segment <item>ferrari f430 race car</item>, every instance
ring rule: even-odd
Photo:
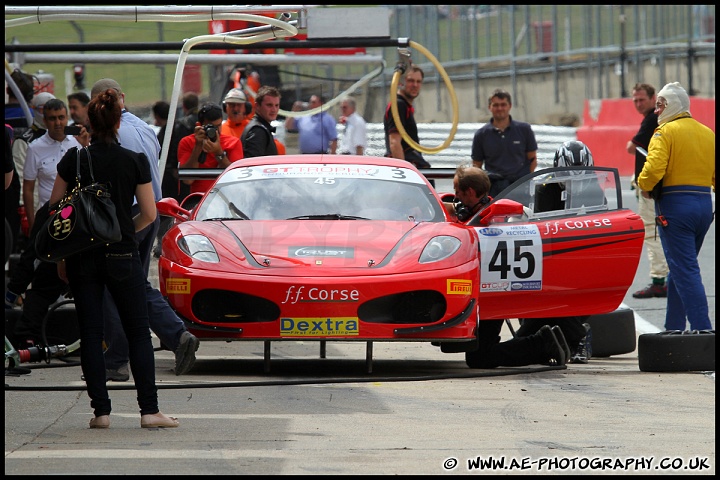
[[[633,281],[643,245],[644,229],[640,216],[622,207],[620,180],[616,169],[596,167],[542,169],[517,181],[466,222],[459,222],[444,208],[443,199],[418,169],[407,162],[389,158],[340,155],[288,155],[245,159],[232,164],[219,175],[212,188],[201,197],[188,197],[181,206],[174,198],[158,201],[159,213],[176,218],[174,226],[164,235],[158,271],[161,291],[192,332],[202,340],[309,341],[424,341],[437,346],[457,342],[453,352],[476,348],[478,322],[494,319],[588,315],[610,312],[617,308]],[[541,195],[557,195],[554,209],[547,209]]]

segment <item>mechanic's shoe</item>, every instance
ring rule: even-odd
[[[592,355],[592,333],[590,325],[587,323],[582,324],[584,325],[586,332],[586,336],[581,339],[575,351],[570,358],[570,363],[577,364],[587,364]]]
[[[545,325],[538,330],[537,334],[542,338],[544,351],[547,358],[546,363],[551,366],[560,366],[565,365],[566,361],[565,351],[553,332],[550,326]]]
[[[109,415],[101,415],[92,418],[89,423],[89,429],[106,429],[110,427],[110,420]]]
[[[185,374],[191,370],[196,360],[195,353],[199,347],[199,340],[192,334],[188,331],[184,331],[181,335],[179,344],[175,353],[175,373],[177,376]]]
[[[165,415],[161,412],[157,412],[159,413],[153,414],[141,415],[141,428],[174,428],[179,426],[179,422],[177,418],[173,417],[169,417]]]
[[[561,328],[557,325],[551,327],[552,332],[554,333],[557,339],[564,351],[566,362],[571,358],[571,352]]]
[[[117,369],[106,369],[106,381],[111,381],[124,382],[129,380],[129,371],[128,364],[124,364]]]
[[[667,285],[650,284],[645,288],[641,290],[635,292],[631,295],[635,298],[649,298],[658,297],[663,298],[667,297]]]

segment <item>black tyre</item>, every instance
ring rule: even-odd
[[[80,337],[79,325],[73,300],[63,300],[50,306],[41,328],[41,343],[45,345],[58,345],[62,344],[68,346],[77,341]],[[23,313],[21,309],[7,309],[5,312],[5,335],[16,348],[17,340],[14,335],[15,324],[19,321]]]
[[[715,330],[706,330],[704,331],[669,331],[652,334],[644,334],[639,336],[638,345],[639,370],[647,372],[713,371],[715,371]]]
[[[610,313],[594,315],[590,316],[586,321],[591,327],[591,335],[592,357],[608,357],[614,355],[626,354],[635,351],[636,347],[636,334],[634,318],[634,312],[630,309],[622,308]]]
[[[42,332],[42,341],[47,345],[55,345],[62,344],[67,346],[72,344],[80,338],[79,324],[73,299],[58,301],[50,307],[46,316],[43,321]]]

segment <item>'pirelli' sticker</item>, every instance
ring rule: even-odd
[[[475,228],[480,241],[481,259],[480,284],[480,292],[542,290],[542,268],[543,264],[542,241],[537,225],[500,225],[489,227],[479,227]]]
[[[190,279],[181,279],[171,278],[166,280],[166,292],[169,294],[190,294]]]
[[[452,295],[472,295],[472,280],[456,279],[447,279],[447,294]]]

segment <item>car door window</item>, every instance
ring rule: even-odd
[[[505,198],[522,203],[529,220],[571,215],[582,215],[587,213],[614,210],[622,208],[621,191],[619,175],[616,169],[601,167],[559,167],[537,171],[520,179],[497,196],[494,200]]]

